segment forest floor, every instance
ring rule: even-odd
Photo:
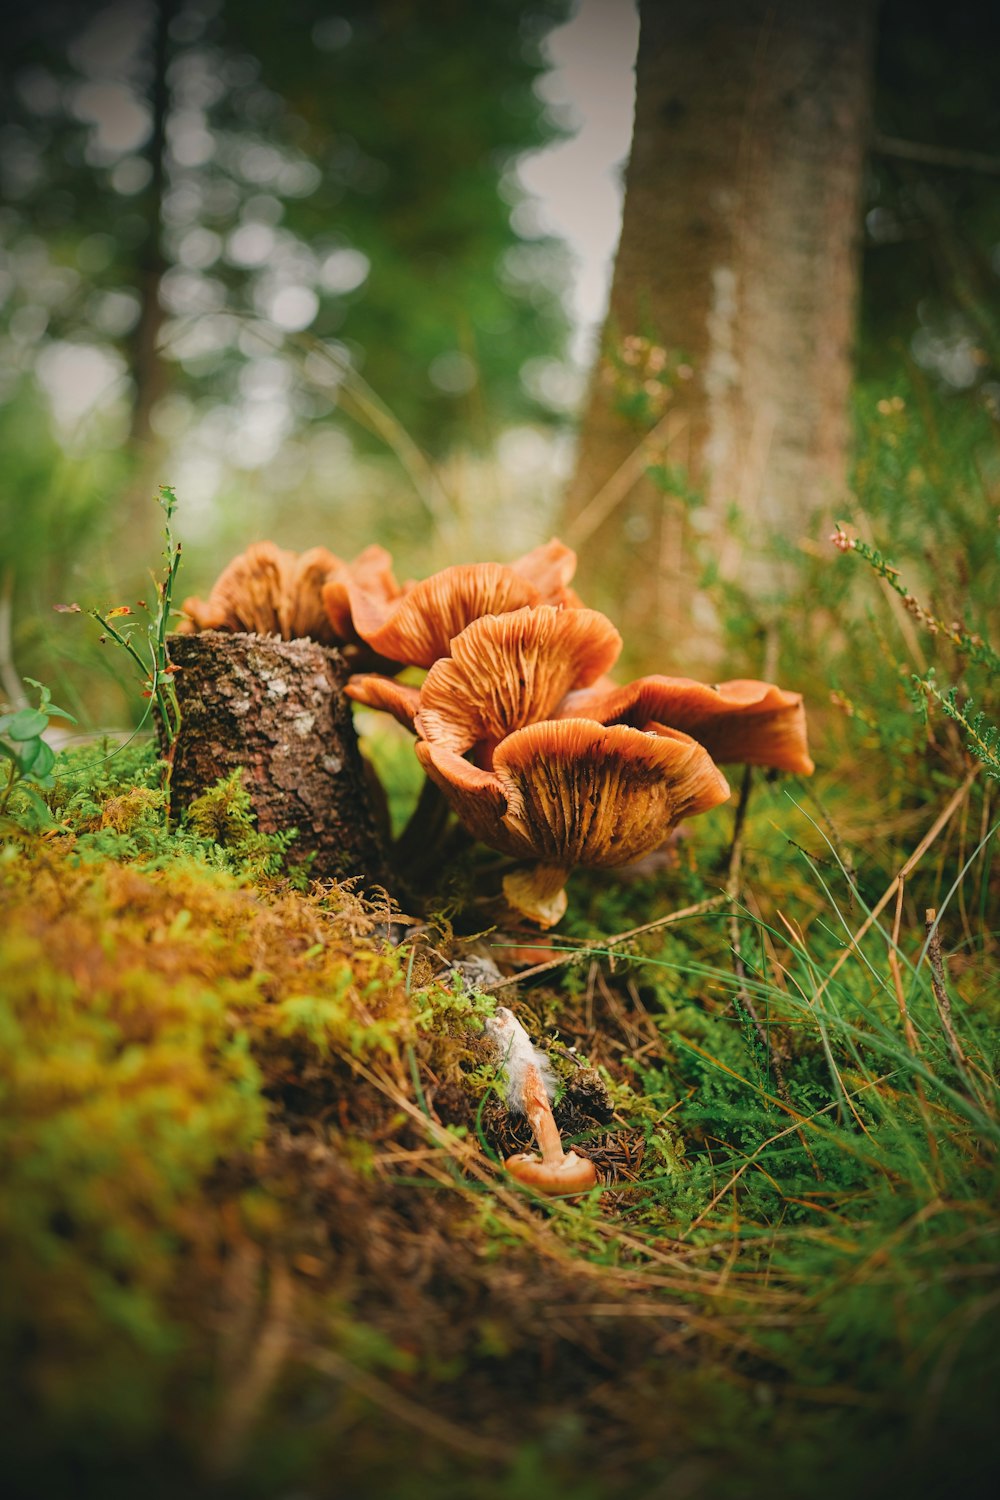
[[[66,751],[56,770],[48,829],[8,822],[0,854],[3,996],[0,1005],[0,1347],[4,1370],[4,1470],[16,1494],[121,1497],[547,1496],[688,1500],[770,1496],[993,1494],[1000,1299],[997,1248],[996,935],[988,792],[971,762],[932,799],[885,790],[866,803],[848,770],[824,786],[756,779],[737,821],[725,808],[700,820],[655,867],[620,878],[579,873],[559,936],[531,937],[498,921],[491,861],[466,855],[416,911],[343,883],[310,882],[258,833],[230,783],[170,830],[152,747]],[[504,1173],[503,1158],[530,1144],[530,1129],[504,1104],[502,1070],[483,1029],[498,1003],[511,1008],[553,1062],[563,1137],[597,1165],[599,1186],[579,1200],[542,1199]]]

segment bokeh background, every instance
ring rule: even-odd
[[[628,152],[638,20],[629,0],[481,0],[480,4],[297,0],[278,7],[255,0],[116,0],[109,5],[44,2],[4,9],[3,120],[0,132],[0,553],[4,693],[15,700],[22,674],[44,678],[87,725],[123,722],[143,708],[118,661],[97,649],[88,622],[51,613],[56,602],[106,607],[143,594],[160,549],[156,486],[174,485],[185,561],[179,593],[203,593],[228,556],[262,535],[294,548],[320,543],[347,557],[374,539],[391,546],[405,577],[463,558],[512,557],[558,530],[589,370],[595,355],[621,206],[620,167]],[[999,24],[988,3],[886,2],[878,12],[873,137],[920,141],[923,159],[871,154],[857,230],[865,256],[856,371],[871,414],[901,386],[916,386],[925,420],[987,468],[996,463],[1000,122],[993,66]],[[608,561],[611,601],[630,587]]]

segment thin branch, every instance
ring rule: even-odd
[[[589,539],[626,497],[634,486],[643,476],[656,455],[657,447],[662,440],[664,448],[669,444],[668,428],[676,425],[678,412],[671,410],[643,437],[619,467],[564,530],[568,543],[577,548]]]
[[[904,140],[876,132],[870,147],[872,154],[917,162],[923,164],[992,175],[1000,175],[1000,157],[981,152],[960,150]]]
[[[725,894],[720,894],[637,927],[618,934],[602,943],[601,953],[643,934],[666,927],[717,908],[729,899]],[[594,948],[586,946],[575,950],[567,950],[556,958],[534,966],[515,975],[507,976],[484,987],[483,992],[489,993],[564,966],[574,965],[593,956]]]
[[[317,1371],[347,1386],[399,1421],[451,1449],[482,1461],[501,1462],[511,1457],[508,1443],[485,1437],[457,1424],[397,1391],[393,1386],[370,1372],[361,1369],[330,1348],[313,1348],[304,1353],[304,1357]]]
[[[942,1027],[956,1066],[966,1081],[974,1096],[982,1100],[969,1079],[969,1070],[980,1072],[970,1060],[961,1045],[953,1024],[945,964],[941,946],[937,910],[929,907],[924,914],[927,936],[926,952],[931,972],[932,989]]]

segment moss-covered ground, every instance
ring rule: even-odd
[[[0,1021],[0,1302],[5,1488],[30,1496],[421,1496],[728,1497],[987,1493],[999,1346],[995,1195],[998,1124],[989,1037],[997,1006],[990,864],[976,831],[990,819],[989,793],[969,765],[920,802],[894,784],[876,820],[855,805],[851,775],[831,778],[826,803],[802,784],[754,782],[735,848],[731,808],[699,820],[658,865],[625,878],[579,873],[561,936],[542,939],[495,926],[488,858],[449,876],[416,912],[399,912],[380,894],[283,874],[284,846],[258,834],[234,783],[215,788],[180,828],[169,828],[153,749],[94,745],[63,755],[47,796],[53,827],[8,821],[0,863],[3,916]],[[503,1103],[481,1023],[497,1003],[509,1004],[552,1057],[559,1079],[558,1122],[599,1167],[601,1186],[582,1202],[540,1201],[503,1174],[502,1157],[529,1137]],[[947,975],[935,993],[924,909],[936,908]],[[936,821],[941,825],[876,921],[867,918]],[[526,975],[498,987],[484,958]]]
[[[149,743],[92,742],[50,761],[39,737],[51,705],[0,718],[0,1492],[61,1500],[411,1500],[566,1496],[578,1500],[817,1500],[897,1494],[915,1500],[996,1493],[995,1410],[1000,1368],[997,1051],[1000,880],[995,853],[1000,775],[998,449],[986,411],[933,410],[920,385],[861,395],[856,490],[835,548],[803,545],[783,559],[796,580],[781,603],[763,605],[705,563],[733,675],[772,676],[805,692],[818,773],[809,783],[754,775],[746,796],[699,819],[640,870],[573,875],[568,916],[548,938],[509,928],[501,910],[497,859],[482,849],[414,850],[396,898],[308,878],[290,839],[259,834],[236,778],[208,790],[180,825],[169,824],[164,773]],[[482,1023],[496,1004],[510,1006],[554,1062],[561,1129],[599,1168],[599,1188],[578,1203],[536,1199],[503,1172],[503,1157],[529,1142],[524,1121],[510,1115]],[[420,777],[407,740],[362,722],[398,833]],[[80,656],[56,676],[26,658],[79,716],[106,723],[101,680]],[[170,718],[169,680],[155,648],[146,692]],[[152,643],[162,649],[170,592],[161,586]]]

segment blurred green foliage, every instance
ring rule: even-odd
[[[1000,102],[995,85],[994,61],[1000,40],[999,12],[988,0],[958,0],[944,7],[933,0],[885,0],[878,10],[873,149],[866,174],[865,249],[859,366],[864,380],[892,381],[906,359],[913,359],[951,391],[981,391],[994,407],[1000,354],[996,248],[1000,240],[1000,195],[996,188],[1000,156]],[[916,155],[898,155],[897,142],[916,149]]]
[[[8,392],[33,368],[32,355],[69,340],[114,352],[143,417],[171,391],[175,423],[187,397],[206,408],[253,395],[252,359],[272,392],[293,392],[293,425],[328,419],[354,369],[391,404],[412,437],[440,455],[454,439],[487,442],[497,425],[516,417],[551,418],[519,381],[524,360],[560,348],[568,327],[560,296],[566,254],[544,234],[522,240],[511,225],[511,208],[524,198],[512,171],[518,156],[549,141],[558,129],[531,87],[544,68],[540,39],[566,13],[563,0],[439,4],[422,11],[390,1],[342,4],[334,16],[320,0],[297,0],[291,15],[259,2],[206,7],[161,0],[155,5],[82,10],[48,3],[12,16],[2,79],[7,115],[0,146],[5,201],[0,230],[8,278],[3,373]],[[307,380],[283,340],[305,328],[328,345],[339,367],[310,366]],[[165,339],[166,371],[151,345]]]

